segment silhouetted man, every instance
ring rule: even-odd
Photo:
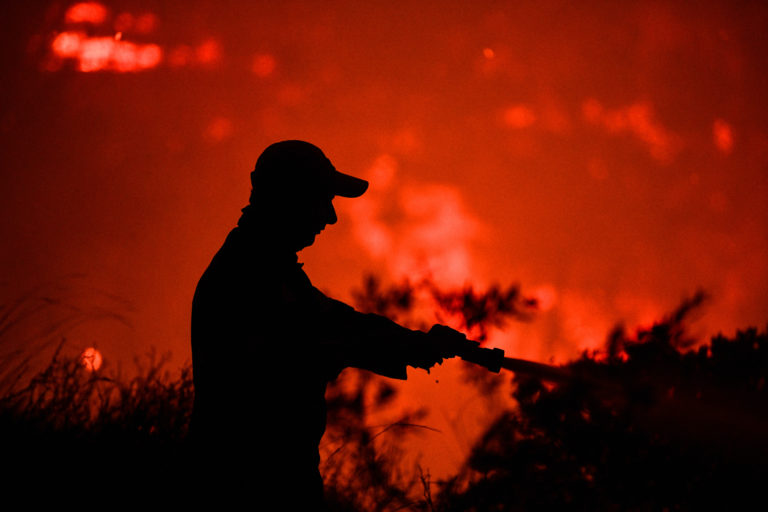
[[[381,316],[360,313],[344,303],[328,298],[311,284],[295,254],[313,243],[316,236],[328,225],[338,221],[332,202],[335,196],[354,198],[363,195],[369,183],[337,171],[318,147],[303,141],[284,141],[269,146],[259,158],[251,175],[252,190],[248,206],[201,278],[194,296],[192,314],[192,346],[195,393],[192,433],[203,478],[197,482],[203,492],[218,493],[224,498],[246,497],[263,504],[277,500],[274,510],[310,510],[322,508],[322,481],[318,469],[318,445],[326,427],[325,386],[346,367],[367,369],[389,378],[406,379],[406,365],[427,369],[455,355],[445,337],[409,330]],[[457,344],[464,337],[455,332]]]

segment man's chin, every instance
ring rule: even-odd
[[[297,248],[296,250],[297,252],[307,247],[308,247],[314,243],[316,236],[315,234],[311,234],[306,237],[300,242],[297,244]]]

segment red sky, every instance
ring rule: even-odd
[[[175,365],[189,358],[189,307],[197,279],[237,219],[249,195],[249,172],[262,149],[276,140],[299,137],[319,145],[340,170],[371,179],[371,189],[361,200],[336,200],[340,221],[300,256],[311,279],[320,288],[343,300],[370,270],[392,280],[430,275],[445,285],[519,282],[523,290],[542,298],[546,307],[532,323],[499,333],[490,341],[517,356],[562,359],[599,344],[616,321],[632,326],[654,320],[701,287],[713,297],[693,327],[702,335],[768,322],[768,99],[766,95],[768,6],[760,3],[602,2],[332,2],[136,1],[85,4],[64,1],[17,3],[3,16],[0,124],[3,164],[0,174],[0,231],[3,304],[12,303],[25,294],[50,297],[61,304],[39,314],[26,330],[44,329],[55,320],[77,316],[81,322],[61,328],[75,350],[95,344],[113,366],[151,348],[172,351]],[[17,338],[34,347],[33,337]]]

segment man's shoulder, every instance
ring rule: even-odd
[[[295,253],[282,253],[260,243],[258,239],[242,232],[241,228],[235,228],[230,232],[204,272],[198,284],[198,288],[255,288],[255,292],[260,288],[270,288],[276,286],[302,287],[312,285],[297,262]]]

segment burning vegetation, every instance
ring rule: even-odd
[[[607,510],[695,510],[714,502],[760,497],[760,477],[766,470],[768,412],[765,382],[768,372],[768,332],[748,328],[730,339],[719,335],[703,345],[686,333],[686,316],[704,300],[699,294],[653,326],[630,335],[622,327],[612,331],[602,350],[586,353],[563,367],[574,377],[554,384],[532,375],[516,374],[512,382],[494,375],[495,384],[483,390],[513,398],[477,440],[460,471],[446,479],[431,479],[429,468],[400,464],[405,438],[433,429],[424,422],[426,410],[401,410],[398,418],[386,425],[371,426],[370,415],[392,403],[398,393],[386,380],[362,371],[347,371],[328,389],[329,427],[325,437],[322,467],[329,501],[334,510],[420,510],[443,511],[526,510],[544,508]],[[182,502],[191,498],[187,430],[193,395],[190,367],[175,375],[163,370],[165,359],[153,357],[139,367],[138,377],[126,379],[83,364],[82,356],[65,357],[61,345],[47,368],[30,379],[25,386],[7,388],[0,400],[0,415],[5,469],[13,474],[9,490],[28,490],[44,485],[68,491],[87,484],[89,499],[103,499],[130,490],[138,500],[155,493]],[[436,294],[443,312],[481,330],[492,323],[520,317],[520,306],[532,306],[512,287],[504,293],[495,288],[485,294],[470,289]],[[405,318],[414,312],[413,285],[384,287],[371,277],[357,294],[358,307]],[[490,379],[484,369],[466,364],[466,385],[484,386]]]

